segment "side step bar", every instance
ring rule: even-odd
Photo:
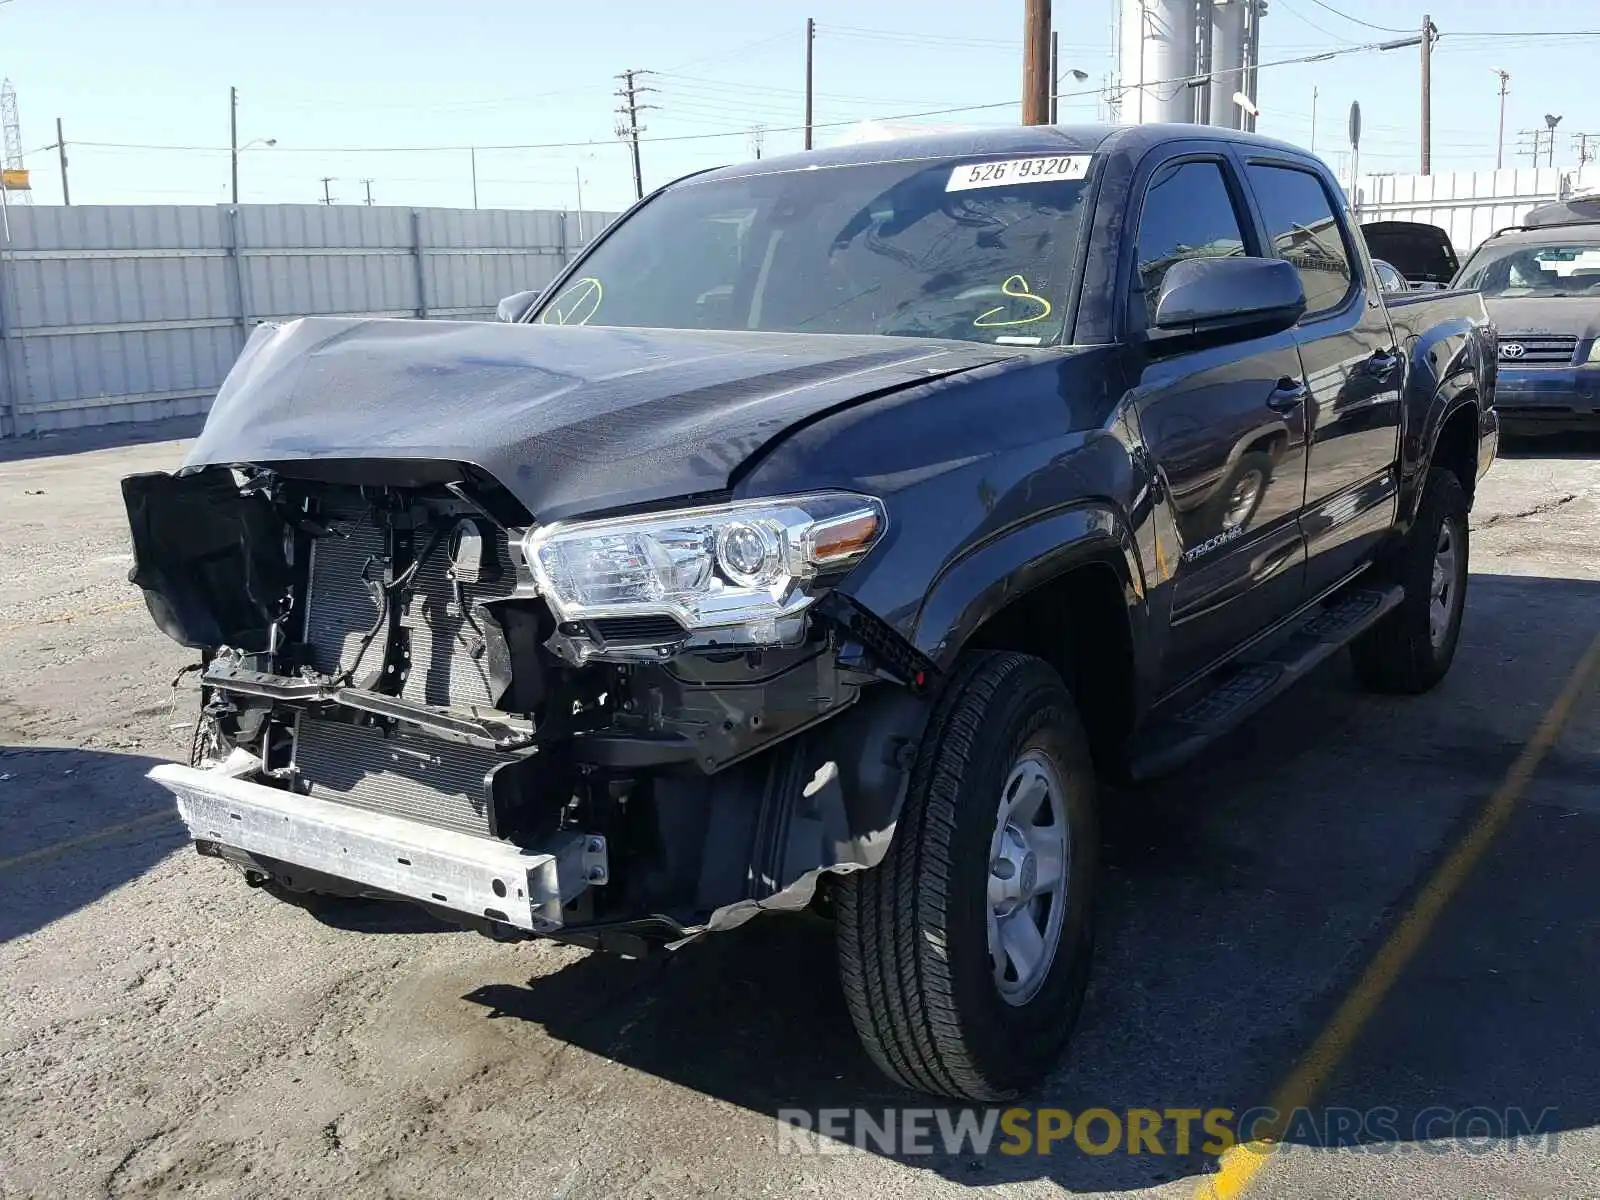
[[[1359,588],[1343,592],[1304,623],[1266,655],[1224,669],[1214,687],[1150,727],[1135,743],[1129,772],[1138,782],[1166,774],[1242,723],[1395,608],[1405,596],[1402,586],[1387,589]]]

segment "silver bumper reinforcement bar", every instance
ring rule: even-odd
[[[534,933],[555,931],[563,925],[563,905],[608,877],[605,839],[573,832],[558,834],[543,851],[526,851],[512,845],[260,785],[216,771],[169,764],[153,768],[148,776],[174,794],[180,814],[194,839],[274,859],[438,907],[504,923]]]

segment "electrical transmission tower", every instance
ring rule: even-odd
[[[615,93],[624,102],[617,108],[618,122],[615,132],[618,137],[628,142],[630,147],[636,194],[636,199],[642,199],[643,194],[639,144],[639,135],[646,129],[638,123],[639,112],[659,106],[640,103],[639,98],[642,94],[658,90],[637,82],[638,77],[654,73],[646,70],[629,69],[616,76],[625,85]]]
[[[7,78],[0,86],[0,119],[4,132],[4,167],[8,170],[21,170],[25,168],[16,93],[11,81]],[[32,204],[33,200],[31,188],[20,189],[23,203]]]

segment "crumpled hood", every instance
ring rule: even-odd
[[[491,474],[542,521],[601,508],[611,508],[727,488],[737,466],[796,422],[862,398],[1019,355],[1015,348],[909,338],[525,325],[313,316],[257,330],[225,381],[184,467],[250,463],[266,465],[325,460],[428,460],[471,464]]]
[[[1561,297],[1485,298],[1486,307],[1502,338],[1534,334],[1577,336],[1580,340],[1600,336],[1600,296],[1588,297]]]

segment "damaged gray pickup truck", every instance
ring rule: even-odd
[[[138,583],[161,630],[200,655],[201,705],[190,764],[157,767],[199,849],[290,901],[330,894],[407,901],[498,938],[548,937],[627,954],[674,946],[769,910],[812,909],[835,920],[848,1009],[872,1058],[896,1081],[937,1094],[988,1100],[1017,1094],[1047,1072],[1071,1031],[1089,973],[1096,866],[1095,779],[1147,777],[1184,761],[1345,645],[1369,687],[1418,693],[1442,678],[1456,647],[1467,582],[1467,507],[1495,452],[1494,343],[1478,296],[1455,291],[1384,297],[1336,185],[1321,162],[1283,144],[1199,127],[1005,129],[840,149],[707,172],[660,189],[613,226],[538,297],[512,298],[500,324],[308,317],[255,330],[180,470],[124,480]]]

